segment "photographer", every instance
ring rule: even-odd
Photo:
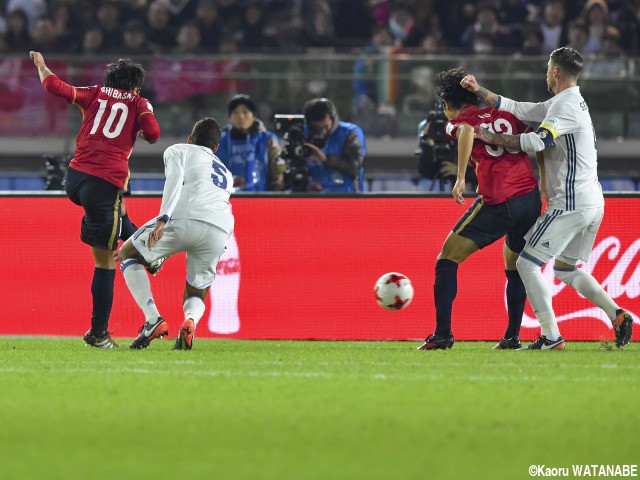
[[[366,153],[364,134],[360,127],[352,123],[340,121],[335,105],[329,100],[325,98],[317,98],[307,101],[304,107],[304,114],[306,125],[305,131],[306,163],[309,177],[308,190],[313,191],[342,192],[362,192],[364,181],[364,160]]]
[[[234,186],[237,190],[254,192],[280,190],[284,189],[284,163],[280,158],[281,149],[277,136],[267,130],[262,122],[256,118],[256,105],[252,98],[247,95],[240,94],[234,96],[228,104],[230,123],[224,128],[216,155],[232,173],[234,180]]]
[[[418,126],[418,143],[419,149],[415,152],[418,157],[418,171],[425,178],[433,181],[431,189],[435,188],[437,182],[440,191],[444,191],[447,181],[452,187],[456,180],[457,171],[456,154],[453,143],[445,134],[445,127],[448,120],[439,101],[434,108]],[[477,178],[472,169],[467,169],[465,176],[467,187],[470,191],[474,191],[477,186]]]

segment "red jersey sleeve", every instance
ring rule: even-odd
[[[153,112],[153,108],[150,102],[146,98],[142,98],[137,104],[137,118],[143,134],[144,139],[151,143],[156,142],[160,136],[160,128],[156,118]]]
[[[70,103],[73,103],[75,99],[75,87],[68,84],[63,81],[55,75],[49,75],[43,80],[42,84],[46,91],[57,96],[64,98]]]
[[[451,140],[455,142],[457,142],[457,137],[456,133],[457,129],[460,124],[460,122],[456,122],[448,121],[446,125],[445,126],[445,133],[447,137]]]
[[[48,92],[66,99],[69,103],[76,104],[86,110],[95,97],[98,86],[88,87],[75,87],[68,84],[55,75],[50,75],[44,79],[43,86],[47,92]]]

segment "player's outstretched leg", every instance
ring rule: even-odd
[[[162,317],[158,317],[155,322],[150,321],[146,321],[144,325],[140,328],[138,337],[134,340],[130,346],[131,349],[137,349],[148,348],[151,341],[157,338],[162,338],[168,335],[168,324]]]

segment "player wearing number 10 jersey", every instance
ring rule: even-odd
[[[214,154],[220,142],[221,132],[219,124],[213,118],[204,118],[195,123],[187,144],[179,144],[169,147],[164,154],[166,180],[159,215],[140,228],[119,250],[122,271],[128,287],[145,316],[145,322],[131,346],[134,349],[147,348],[153,339],[164,337],[168,332],[168,325],[160,315],[151,292],[149,279],[143,265],[179,252],[186,252],[187,274],[183,298],[184,319],[174,349],[191,349],[196,325],[205,311],[204,300],[216,274],[217,263],[225,248],[226,241],[233,232],[234,220],[229,202],[230,194],[234,191],[232,174]]]
[[[493,109],[479,107],[477,97],[460,86],[460,82],[467,73],[462,67],[439,73],[437,80],[437,93],[444,106],[444,112],[449,120],[445,127],[446,134],[458,144],[458,174],[452,193],[457,203],[464,204],[465,171],[470,162],[477,174],[479,197],[457,223],[446,239],[436,262],[434,292],[436,315],[436,329],[419,348],[425,350],[450,348],[454,342],[451,326],[451,315],[453,302],[457,293],[457,266],[474,252],[493,243],[502,237],[506,237],[504,247],[505,272],[507,279],[506,295],[509,323],[503,338],[494,348],[499,349],[521,349],[519,334],[526,298],[525,288],[516,268],[516,261],[525,244],[524,236],[537,219],[541,210],[541,197],[528,155],[474,140],[474,126],[481,125],[493,131],[523,132],[528,128],[513,115]],[[491,323],[494,319],[481,319]]]
[[[32,51],[30,56],[38,70],[43,87],[50,93],[62,97],[81,110],[84,118],[76,141],[76,150],[67,173],[65,188],[70,200],[84,208],[81,230],[81,240],[91,246],[95,265],[91,288],[93,303],[91,328],[84,336],[85,344],[100,348],[112,348],[117,347],[107,330],[112,305],[115,274],[114,254],[123,224],[122,192],[128,187],[129,175],[128,160],[137,137],[141,136],[152,144],[160,137],[160,130],[149,101],[139,95],[145,74],[141,66],[124,59],[108,65],[104,84],[90,87],[75,87],[64,82],[48,69],[41,53]],[[135,229],[125,216],[130,236]]]

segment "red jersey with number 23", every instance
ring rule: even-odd
[[[74,156],[69,166],[81,172],[104,179],[122,189],[127,189],[130,174],[128,160],[140,130],[147,141],[153,142],[159,138],[160,130],[151,105],[147,99],[136,94],[115,88],[99,85],[87,87],[74,87],[64,82],[53,74],[44,79],[43,86],[48,92],[64,98],[70,103],[78,107],[83,113],[82,125],[76,139],[76,147]]]
[[[501,146],[485,144],[479,140],[474,140],[469,164],[475,169],[478,180],[478,187],[477,192],[486,204],[491,205],[502,203],[513,197],[529,193],[536,187],[538,183],[533,171],[528,154],[521,151],[511,151]],[[458,116],[450,120],[445,127],[445,132],[452,140],[457,142],[456,129],[462,124],[485,127],[493,133],[516,134],[525,133],[528,127],[511,113],[490,108],[478,108],[473,105],[461,110]]]

